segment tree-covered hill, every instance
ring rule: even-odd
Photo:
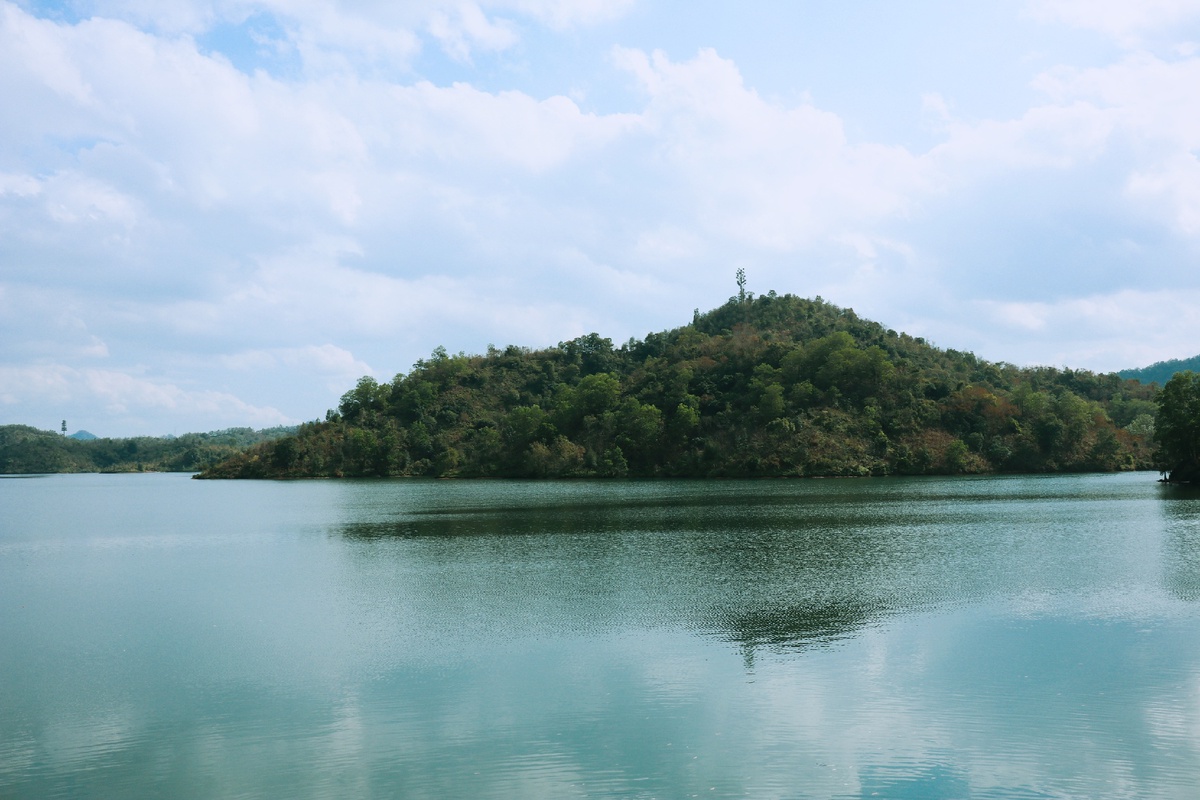
[[[1153,383],[1163,386],[1176,374],[1184,371],[1200,372],[1200,355],[1185,359],[1175,359],[1159,362],[1143,368],[1122,370],[1118,373],[1122,378],[1137,380],[1142,383],[1147,384]]]
[[[248,447],[295,432],[294,426],[257,431],[249,428],[234,428],[206,433],[191,433],[176,437],[93,438],[79,439],[22,425],[0,426],[0,474],[66,473],[77,472],[197,471],[227,459]]]
[[[473,356],[447,354],[442,347],[388,384],[364,376],[321,421],[304,424],[295,435],[257,445],[203,472],[199,477],[395,476],[838,476],[902,474],[1119,470],[1151,467],[1149,436],[1153,429],[1154,389],[1110,374],[1051,368],[1023,369],[932,346],[828,303],[774,294],[737,298],[679,328],[617,346],[593,333],[542,351],[513,346]]]

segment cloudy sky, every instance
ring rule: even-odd
[[[768,1],[750,5],[704,0],[62,0],[0,2],[0,421],[118,436],[291,423],[320,417],[361,374],[389,380],[437,347],[476,354],[492,344],[550,345],[594,330],[618,342],[680,325],[735,293],[734,272],[744,267],[752,291],[818,296],[901,330],[996,361],[1115,370],[1200,352],[1200,0]]]

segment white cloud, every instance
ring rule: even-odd
[[[246,350],[218,357],[218,361],[226,368],[244,372],[264,373],[281,368],[304,375],[311,380],[320,380],[330,392],[342,392],[361,376],[390,377],[377,374],[371,366],[357,358],[349,350],[327,343],[323,345]]]
[[[93,0],[77,4],[93,15],[121,19],[166,35],[200,32],[210,27],[220,16],[219,9],[230,10],[244,4],[235,2],[231,3],[220,0],[175,0],[171,2],[157,2],[153,0]]]
[[[4,47],[0,49],[0,77],[6,89],[18,90],[23,81],[13,79],[23,76],[31,67],[38,72],[40,80],[53,94],[81,106],[89,106],[94,104],[91,88],[78,64],[72,43],[60,36],[61,26],[35,18],[10,3],[3,3],[0,7],[0,33],[3,37]],[[40,107],[25,106],[27,112],[45,113]],[[13,122],[19,124],[25,115],[14,115]]]
[[[918,160],[901,147],[849,143],[839,116],[807,104],[791,107],[767,101],[745,86],[737,67],[711,50],[702,50],[693,61],[674,63],[663,54],[616,48],[613,60],[637,78],[650,100],[642,119],[661,157],[691,187],[690,198],[700,225],[757,247],[779,250],[796,249],[832,232],[837,235],[877,220],[905,213],[924,180]]]
[[[947,186],[961,185],[983,176],[1006,172],[1015,168],[1030,170],[1040,168],[1065,169],[1099,156],[1109,143],[1115,122],[1113,114],[1088,103],[1075,101],[1059,105],[1046,105],[1033,108],[1017,119],[970,122],[947,122],[947,140],[930,151],[927,159],[936,165],[940,182]]]
[[[291,40],[301,57],[306,71],[311,76],[342,73],[351,74],[362,68],[382,67],[391,70],[406,71],[411,61],[420,50],[420,41],[415,32],[403,24],[381,15],[365,16],[357,11],[323,3],[303,3],[293,7],[275,10],[284,18]]]
[[[1046,22],[1058,22],[1103,33],[1123,46],[1135,47],[1142,43],[1143,37],[1200,17],[1200,3],[1195,0],[1139,0],[1132,2],[1125,0],[1031,0],[1027,5],[1027,13],[1034,18]]]
[[[1029,363],[1076,366],[1083,362],[1101,370],[1116,370],[1141,366],[1168,358],[1184,358],[1195,355],[1195,343],[1200,341],[1200,289],[1190,288],[1176,290],[1142,291],[1134,289],[1048,301],[1021,302],[977,301],[966,310],[994,326],[990,335],[993,340],[985,345],[992,352],[1003,341],[1025,340],[1020,350],[1030,354]],[[1170,327],[1160,324],[1162,320],[1171,320]]]
[[[629,114],[598,115],[582,112],[575,102],[564,96],[553,96],[540,101],[520,92],[509,91],[492,94],[461,83],[442,88],[423,82],[411,87],[395,87],[377,99],[381,100],[379,123],[388,126],[387,142],[399,152],[414,159],[431,156],[451,164],[471,163],[508,164],[537,173],[560,165],[581,152],[592,151],[632,129],[637,119]]]
[[[636,5],[636,0],[509,0],[501,4],[529,15],[558,30],[611,21],[629,12]]]
[[[704,252],[703,239],[698,234],[676,225],[667,224],[641,233],[638,237],[634,252],[640,260],[652,263],[679,261],[700,258]]]
[[[496,51],[507,49],[516,43],[517,35],[510,23],[490,20],[477,5],[465,3],[446,10],[435,11],[429,22],[429,30],[439,41],[446,52],[458,60],[469,61],[472,52],[477,50]]]
[[[1130,171],[1127,186],[1131,200],[1153,211],[1155,216],[1173,221],[1178,231],[1188,236],[1200,235],[1200,173],[1195,154],[1200,148],[1200,58],[1191,57],[1168,61],[1143,53],[1131,55],[1110,66],[1085,70],[1059,70],[1040,79],[1039,86],[1055,97],[1091,103],[1104,114],[1136,159]]]
[[[94,358],[106,358],[110,355],[107,344],[96,336],[92,334],[87,345],[80,349],[80,355],[85,357]]]
[[[333,336],[380,341],[408,340],[429,326],[448,325],[473,330],[509,331],[521,341],[545,341],[546,332],[579,315],[576,310],[558,303],[540,303],[506,290],[504,277],[459,279],[437,275],[404,279],[340,264],[337,256],[314,258],[297,253],[266,261],[246,282],[230,287],[229,293],[208,301],[191,300],[160,309],[158,323],[184,337],[200,337],[215,340],[249,320],[272,331],[272,335],[292,340],[307,336]],[[303,350],[310,357],[323,356],[312,365],[329,368],[331,352]],[[356,359],[348,363],[358,375],[375,371]],[[275,358],[287,352],[295,365],[300,354],[293,350],[271,350]]]
[[[60,173],[46,186],[45,201],[48,215],[56,223],[69,225],[84,222],[108,222],[124,228],[132,228],[140,216],[136,199],[110,186],[85,176],[71,173]]]
[[[54,401],[66,398],[72,390],[71,381],[72,371],[63,366],[47,367],[24,367],[0,366],[0,402],[9,405],[24,403],[29,399],[40,400],[46,399]]]
[[[168,37],[202,35],[220,24],[239,25],[255,15],[267,15],[281,25],[286,46],[298,52],[309,75],[348,73],[364,68],[383,68],[404,73],[422,50],[422,37],[431,37],[449,56],[469,63],[475,54],[511,50],[520,40],[521,29],[517,18],[559,31],[611,21],[626,14],[635,0],[410,0],[400,3],[372,0],[321,2],[306,0],[176,0],[167,4],[150,0],[94,0],[83,5],[87,13],[123,21]]]
[[[273,407],[254,406],[229,393],[205,389],[185,389],[173,383],[118,370],[76,369],[61,364],[0,366],[0,401],[7,405],[69,407],[89,410],[94,416],[102,411],[105,415],[145,419],[160,415],[179,420],[207,420],[211,425],[227,424],[263,426],[286,424],[293,421]]]
[[[1129,190],[1132,195],[1147,197],[1158,201],[1165,209],[1167,218],[1172,219],[1180,232],[1193,237],[1200,236],[1200,160],[1192,153],[1178,153],[1147,170],[1134,173],[1129,180]]]
[[[42,169],[77,196],[59,212],[78,217],[100,212],[128,224],[136,217],[136,206],[121,195],[139,195],[162,215],[180,214],[180,224],[196,228],[197,216],[236,209],[241,221],[264,232],[354,227],[369,213],[377,220],[392,219],[410,205],[426,206],[426,199],[411,192],[457,193],[456,184],[494,181],[497,168],[545,172],[604,146],[627,133],[636,122],[634,116],[584,114],[573,101],[557,95],[540,101],[522,92],[486,93],[463,83],[441,88],[425,82],[407,86],[340,77],[306,84],[286,84],[261,74],[247,77],[220,60],[200,55],[189,40],[160,40],[116,22],[95,20],[68,27],[29,18],[7,9],[15,23],[0,30],[0,53],[24,39],[28,27],[59,43],[63,64],[36,57],[9,62],[11,79],[31,96],[26,140],[8,138],[7,146],[38,147],[59,118],[72,120],[59,134],[82,142],[45,155]],[[89,76],[84,96],[62,98],[52,86],[60,66],[72,74]],[[21,192],[34,191],[36,178],[22,177]],[[76,158],[83,158],[92,175],[80,174]]]
[[[54,361],[91,362],[109,357],[109,344],[94,332],[88,322],[90,303],[67,298],[65,291],[20,284],[11,286],[0,283],[0,363],[21,361],[33,358]]]
[[[370,366],[354,357],[351,352],[331,344],[312,345],[301,348],[285,348],[278,352],[284,365],[307,365],[325,372],[336,373],[345,376],[359,376],[373,372]]]
[[[287,21],[309,66],[334,63],[329,57],[334,51],[348,63],[383,63],[400,68],[420,51],[420,35],[429,34],[450,57],[469,62],[475,54],[509,50],[519,43],[521,36],[520,18],[560,31],[615,20],[629,11],[635,0],[454,0],[410,0],[404,3],[378,2],[350,2],[316,3],[288,0],[265,0],[239,4],[243,8],[262,8]]]
[[[20,197],[26,197],[40,194],[43,188],[43,183],[33,176],[16,174],[0,173],[0,195],[9,194]]]
[[[1135,53],[1109,66],[1085,69],[1060,68],[1040,76],[1034,85],[1060,104],[1084,102],[1106,111],[1128,132],[1151,144],[1169,143],[1191,146],[1200,141],[1200,109],[1197,102],[1200,98],[1200,58],[1166,60],[1144,53]]]

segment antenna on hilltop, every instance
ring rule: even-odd
[[[67,430],[67,422],[64,418],[64,420],[62,420],[61,429],[62,435],[66,436]]]
[[[745,304],[747,295],[745,290],[746,282],[746,276],[744,268],[739,268],[736,272],[736,280],[738,287],[738,298],[739,304]]]

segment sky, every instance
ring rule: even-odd
[[[1200,354],[1200,0],[825,1],[733,3],[704,0],[63,0],[0,2],[0,421],[119,437],[272,426],[321,418],[363,374],[387,381],[435,350],[481,354],[490,345],[548,346],[594,331],[618,343],[679,326],[736,294],[735,272],[744,268],[750,291],[820,297],[898,330],[993,361],[1110,371]]]

